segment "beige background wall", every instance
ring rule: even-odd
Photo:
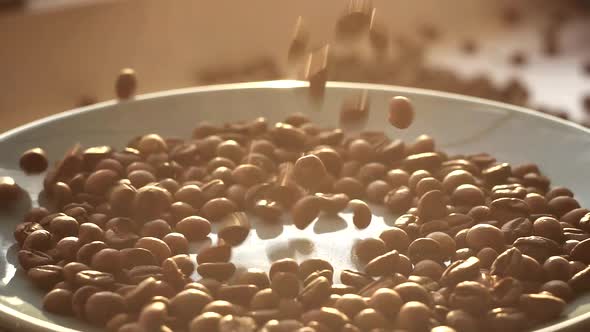
[[[247,1],[225,0],[206,1],[202,0],[122,0],[118,1],[101,1],[90,5],[17,13],[0,13],[0,130],[5,130],[37,118],[74,107],[85,96],[103,100],[113,98],[112,85],[119,68],[130,66],[138,70],[141,92],[190,86],[196,84],[196,73],[210,64],[237,63],[260,56],[271,55],[283,61],[295,19],[299,15],[304,15],[312,33],[312,43],[318,45],[331,36],[335,20],[343,12],[348,0],[301,0],[297,1],[259,0]],[[494,26],[488,27],[481,20],[497,19],[501,1],[454,0],[450,2],[433,0],[413,1],[389,0],[374,0],[379,16],[395,34],[414,34],[418,25],[431,20],[445,25],[445,41],[438,48],[439,55],[433,59],[445,65],[457,66],[468,75],[493,66],[502,81],[506,76],[501,65],[495,66],[493,58],[499,51],[490,46],[492,58],[483,58],[477,63],[454,59],[458,38],[480,37],[490,41],[498,39]],[[529,43],[535,48],[535,42],[511,32],[516,38],[516,44]],[[560,67],[555,64],[544,69],[550,71]]]

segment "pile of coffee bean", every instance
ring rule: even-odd
[[[553,186],[536,164],[509,165],[486,153],[451,155],[439,150],[434,139],[424,134],[411,143],[389,137],[385,132],[365,130],[348,136],[341,129],[321,128],[302,113],[296,113],[273,125],[264,118],[224,124],[199,123],[190,139],[166,138],[154,133],[134,138],[121,150],[109,146],[73,147],[46,175],[43,187],[51,206],[31,208],[13,233],[19,247],[18,261],[33,285],[46,292],[42,307],[52,313],[74,316],[110,331],[306,331],[521,331],[561,317],[567,302],[590,289],[590,211],[581,207],[569,188]],[[354,226],[362,230],[372,222],[372,204],[385,206],[396,218],[394,226],[385,226],[378,237],[364,239],[351,248],[359,263],[358,270],[342,270],[321,258],[275,260],[266,272],[252,267],[240,273],[231,259],[233,250],[249,235],[253,215],[264,223],[291,222],[299,229],[307,228],[319,215],[352,212]],[[408,101],[400,97],[392,102],[393,123],[406,128],[413,112]],[[214,232],[217,240],[197,253],[195,262],[189,254],[189,243],[209,239]],[[30,169],[40,169],[40,150],[30,150],[22,159],[35,161]]]

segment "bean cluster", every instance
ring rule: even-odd
[[[409,144],[378,131],[364,131],[347,137],[342,130],[320,127],[298,112],[273,125],[263,119],[220,125],[199,123],[190,139],[163,138],[153,133],[132,139],[122,151],[108,146],[74,147],[47,174],[43,186],[52,206],[32,208],[13,232],[19,246],[18,261],[33,285],[47,292],[42,305],[48,312],[74,316],[111,331],[343,331],[519,331],[560,317],[567,302],[590,288],[590,214],[566,187],[553,187],[535,164],[511,165],[497,161],[490,154],[449,155],[437,149],[434,139],[424,134]],[[320,215],[352,211],[354,225],[360,229],[372,223],[370,203],[384,205],[393,215],[401,215],[377,237],[360,240],[352,249],[361,266],[356,270],[338,270],[323,258],[313,258],[298,262],[290,258],[274,261],[268,272],[252,268],[238,274],[231,260],[233,248],[243,242],[250,232],[252,214],[268,224],[287,220],[303,230]],[[219,240],[199,251],[195,262],[189,255],[189,242],[206,240],[214,228]],[[33,170],[42,168],[37,149],[24,159],[36,161]],[[201,279],[192,279],[196,270]]]

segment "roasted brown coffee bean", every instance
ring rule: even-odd
[[[590,254],[588,251],[590,247],[590,239],[586,239],[578,243],[572,250],[570,254],[571,258],[574,260],[581,261],[586,264],[590,263]]]
[[[59,239],[70,236],[76,236],[78,233],[79,225],[77,220],[69,216],[65,215],[63,216],[57,216],[50,221],[49,225],[49,229],[55,239]]]
[[[521,311],[515,308],[505,307],[501,307],[490,310],[486,315],[485,320],[486,324],[489,324],[489,328],[493,330],[504,331],[520,331],[527,328],[526,327],[529,323],[526,315]]]
[[[378,237],[385,242],[386,248],[388,251],[395,250],[399,252],[405,252],[409,245],[410,241],[407,233],[403,230],[397,227],[392,227],[383,231]]]
[[[399,129],[405,129],[409,127],[412,123],[414,118],[414,109],[409,99],[405,97],[401,96],[395,96],[390,100],[388,122],[393,126]]]
[[[251,226],[247,215],[243,212],[234,212],[227,215],[221,219],[218,223],[218,237],[223,240],[228,244],[234,246],[239,244],[243,242],[249,234]]]
[[[189,249],[189,245],[188,241],[184,235],[180,233],[173,232],[166,235],[161,239],[168,245],[170,249],[172,254],[187,254]]]
[[[493,285],[491,292],[492,300],[499,305],[504,306],[512,306],[519,302],[520,296],[523,292],[523,287],[521,282],[511,277],[507,277],[499,280]]]
[[[442,159],[439,153],[433,152],[424,152],[410,155],[405,158],[403,162],[404,168],[410,171],[423,170],[432,171],[438,168],[442,164]]]
[[[197,256],[197,264],[212,262],[228,262],[230,258],[231,254],[231,247],[223,242],[216,245],[204,248],[200,250]]]
[[[216,263],[205,263],[201,264],[197,267],[197,271],[202,277],[207,278],[211,278],[220,281],[224,281],[230,278],[235,272],[236,268],[233,263],[220,262]]]
[[[442,184],[446,193],[453,193],[459,186],[464,185],[474,185],[476,184],[474,176],[470,172],[460,169],[452,171],[445,175]]]
[[[270,287],[270,280],[266,272],[262,270],[255,268],[249,268],[244,272],[239,275],[234,282],[235,284],[254,285],[260,289],[264,289]]]
[[[31,208],[27,213],[26,212],[22,219],[23,223],[39,223],[41,219],[42,219],[50,214],[50,213],[47,208],[43,207],[33,207],[35,208]]]
[[[155,278],[159,280],[163,278],[163,269],[158,265],[143,265],[139,266],[135,266],[127,271],[127,278],[131,284],[138,284],[146,279],[151,277]]]
[[[486,247],[490,247],[498,249],[502,248],[504,244],[504,236],[502,232],[496,227],[490,225],[484,224],[479,224],[470,228],[466,235],[466,239],[467,245],[471,248],[475,250],[480,250]]]
[[[103,326],[113,317],[118,314],[125,312],[126,308],[126,305],[123,297],[116,293],[102,291],[104,292],[97,292],[89,297],[85,304],[85,316],[90,323],[99,326]]]
[[[579,203],[573,197],[565,196],[558,196],[548,201],[549,211],[556,216],[560,218],[569,212],[580,207]]]
[[[433,190],[437,190],[441,191],[443,188],[441,182],[436,179],[432,177],[428,177],[421,179],[416,185],[415,192],[417,196],[417,197],[421,197],[426,193]]]
[[[196,216],[189,216],[179,221],[175,226],[175,230],[179,233],[183,234],[189,241],[196,241],[206,239],[211,231],[211,226],[210,222],[206,219],[202,217]]]
[[[484,204],[485,202],[484,192],[478,187],[474,185],[470,184],[460,184],[452,193],[452,201],[456,204],[462,206],[476,206]]]
[[[354,318],[354,324],[362,330],[370,330],[382,328],[386,327],[388,323],[384,315],[381,313],[371,308],[367,308],[358,313]]]
[[[213,312],[204,312],[193,319],[190,324],[189,329],[190,332],[210,331],[214,332],[218,331],[219,322],[223,316],[217,313]]]
[[[449,303],[452,308],[461,309],[476,315],[487,311],[491,301],[491,296],[487,287],[475,281],[464,281],[458,284],[457,284],[449,299]]]
[[[340,277],[341,282],[347,285],[353,286],[358,289],[360,289],[364,287],[373,281],[373,279],[367,275],[363,273],[346,269],[341,272]]]
[[[399,254],[395,250],[376,257],[367,263],[365,267],[365,271],[368,275],[376,277],[377,276],[382,276],[391,274],[395,272],[396,266],[399,259]]]
[[[534,221],[533,226],[533,234],[547,238],[553,240],[557,242],[561,242],[563,235],[561,226],[558,220],[554,218],[550,217],[541,217]]]
[[[170,224],[164,220],[160,219],[156,219],[148,222],[143,225],[139,234],[143,237],[150,237],[163,238],[164,236],[172,231]]]
[[[447,234],[443,232],[431,232],[426,237],[437,241],[441,250],[441,254],[443,258],[448,258],[452,256],[456,249],[456,245],[455,241],[452,237]]]
[[[250,305],[251,309],[256,310],[265,309],[269,309],[278,307],[280,299],[281,299],[276,292],[274,292],[271,288],[268,288],[260,290],[252,297]]]
[[[418,214],[422,221],[426,221],[443,218],[447,215],[447,211],[443,193],[439,190],[433,190],[424,194],[420,199],[418,203]]]
[[[92,270],[84,270],[77,273],[75,277],[75,282],[80,285],[96,286],[100,288],[106,288],[114,284],[115,280],[112,274],[105,272],[96,271]]]
[[[479,330],[479,325],[476,317],[470,313],[464,310],[456,309],[457,310],[452,310],[448,312],[445,319],[447,324],[453,328],[459,331],[475,331]]]
[[[22,153],[19,162],[20,168],[25,172],[31,174],[40,173],[46,170],[48,166],[48,162],[47,157],[45,151],[41,148],[37,147],[28,150]]]
[[[418,276],[422,276],[430,278],[434,280],[439,280],[444,270],[440,263],[430,260],[423,260],[416,263],[413,270],[412,275]]]
[[[99,287],[91,286],[82,286],[75,291],[71,300],[71,306],[73,310],[77,317],[82,318],[86,318],[85,309],[85,305],[89,297],[96,293],[97,293],[103,290]]]
[[[393,213],[403,213],[407,211],[412,205],[413,196],[409,188],[405,186],[401,186],[396,189],[394,189],[387,193],[384,198],[384,202],[385,206],[389,208]]]
[[[400,309],[403,303],[402,299],[398,293],[391,289],[383,288],[376,291],[370,298],[367,302],[368,306],[380,312],[385,315],[393,315],[397,313]]]
[[[528,217],[530,210],[527,204],[523,200],[515,198],[500,198],[491,202],[490,207],[490,214],[492,218],[501,222],[505,222],[519,217]]]
[[[293,273],[285,272],[277,272],[273,277],[270,285],[273,291],[282,298],[295,298],[299,292],[299,281],[297,275]]]
[[[366,195],[369,202],[376,203],[383,203],[384,199],[388,192],[389,192],[393,189],[390,184],[383,180],[376,180],[370,183],[369,183],[366,189]]]
[[[371,221],[372,217],[372,213],[368,205],[363,201],[355,199],[349,201],[348,205],[353,211],[353,222],[356,227],[362,229],[368,227]]]
[[[566,302],[572,299],[574,295],[572,289],[567,282],[560,280],[550,280],[542,285],[539,292],[546,292],[550,293],[555,296],[560,298]]]
[[[0,176],[0,202],[4,208],[8,204],[17,201],[21,195],[21,189],[16,183],[12,177],[8,176]],[[62,204],[65,203],[70,203],[68,202],[61,202]]]
[[[373,259],[378,256],[386,253],[387,251],[385,242],[383,240],[374,238],[369,238],[363,239],[355,243],[354,248],[354,252],[361,262],[367,262]]]
[[[213,312],[221,314],[222,316],[229,315],[237,315],[243,313],[243,309],[238,306],[231,303],[227,301],[221,300],[216,300],[207,304],[202,310],[202,312]]]
[[[547,321],[558,318],[563,312],[566,303],[561,299],[552,295],[544,293],[538,294],[523,294],[520,298],[519,308],[523,311],[530,317],[539,321]]]
[[[110,248],[106,248],[99,251],[95,254],[92,257],[90,265],[93,269],[100,271],[115,273],[121,270],[122,264],[122,255],[118,250]]]
[[[430,238],[419,238],[410,243],[408,250],[408,256],[413,262],[417,262],[424,259],[431,259],[435,261],[441,261],[442,257],[440,245],[437,241]]]
[[[199,314],[205,306],[213,301],[213,298],[208,294],[204,292],[192,289],[188,289],[180,292],[170,299],[169,310],[170,315],[174,316],[185,322],[190,320]]]
[[[35,222],[24,222],[22,223],[17,225],[14,231],[14,238],[18,244],[22,246],[28,236],[35,231],[42,230],[43,230],[43,226]]]
[[[208,201],[203,205],[200,211],[203,217],[210,221],[217,221],[230,214],[238,210],[236,204],[226,198],[221,197],[215,198]]]
[[[354,178],[348,177],[342,177],[334,182],[333,187],[333,191],[336,193],[341,193],[345,194],[350,198],[360,198],[364,195],[365,189],[362,183],[358,180]]]
[[[89,175],[84,186],[84,191],[91,194],[98,195],[102,195],[106,193],[115,183],[119,178],[119,174],[113,170],[107,169],[102,169],[94,172]]]
[[[43,302],[43,309],[51,313],[62,315],[72,315],[72,293],[70,290],[62,289],[54,289],[45,295]]]
[[[304,280],[312,273],[318,271],[328,270],[333,273],[334,269],[332,265],[327,261],[322,259],[316,258],[313,258],[304,260],[299,266],[299,275],[300,279]],[[271,274],[271,280],[273,277],[271,272]]]
[[[134,70],[129,68],[122,69],[117,78],[115,85],[115,90],[116,94],[119,99],[127,99],[133,97],[136,91],[137,87],[137,81],[136,74]]]
[[[80,244],[83,245],[95,241],[105,241],[104,235],[104,231],[97,225],[91,222],[87,222],[80,225],[78,229],[78,239]]]
[[[273,138],[275,143],[279,146],[287,148],[297,149],[301,149],[305,144],[306,137],[305,132],[300,129],[288,124],[278,122],[280,123],[276,123],[274,127],[270,129],[270,133]]]
[[[63,272],[63,267],[56,265],[42,265],[31,268],[27,271],[27,275],[31,280],[34,285],[41,289],[47,290],[52,288],[59,282],[64,281]]]
[[[505,182],[506,180],[512,173],[510,165],[506,163],[502,163],[485,169],[482,171],[482,175],[486,183],[493,185]]]
[[[44,251],[50,248],[52,244],[51,242],[53,237],[51,233],[43,229],[39,229],[32,232],[28,235],[24,241],[22,248],[24,249],[37,250]]]
[[[303,229],[307,227],[311,222],[317,218],[323,205],[325,200],[317,196],[305,196],[296,202],[291,211],[293,222],[298,229]]]
[[[306,312],[302,315],[301,319],[304,324],[308,324],[311,322],[316,322],[323,325],[330,330],[337,331],[341,329],[343,325],[349,321],[348,317],[337,309],[325,307],[318,309],[314,309]]]
[[[138,240],[135,245],[136,248],[141,248],[149,250],[154,256],[159,263],[163,262],[168,257],[172,256],[172,252],[169,246],[164,241],[157,238],[151,237],[145,237]]]
[[[217,290],[216,298],[221,300],[225,300],[238,305],[245,306],[245,307],[249,305],[254,295],[258,292],[258,288],[254,285],[223,285]]]
[[[282,272],[299,273],[299,264],[294,260],[289,258],[285,258],[285,259],[278,260],[272,263],[272,264],[269,271],[269,276],[271,280],[275,274],[279,272]]]
[[[528,237],[522,237],[516,240],[513,245],[523,253],[537,260],[538,262],[543,263],[548,257],[552,256],[559,255],[561,250],[556,242],[550,239],[539,236],[530,236]]]
[[[426,288],[421,285],[414,282],[404,282],[393,287],[393,290],[397,292],[400,295],[404,302],[416,301],[421,302],[429,306],[432,304],[432,298]]]
[[[477,253],[477,257],[480,261],[481,267],[487,269],[489,269],[497,257],[498,256],[498,252],[492,248],[488,247],[484,248],[483,248]]]
[[[470,257],[464,260],[459,260],[454,262],[450,265],[447,268],[443,273],[440,279],[440,284],[446,286],[453,286],[463,281],[471,280],[475,280],[479,276],[480,270],[480,260],[476,257]]]
[[[338,298],[335,302],[334,307],[343,313],[347,316],[352,319],[361,311],[367,308],[367,304],[365,300],[361,296],[354,294],[346,294]]]
[[[529,236],[533,234],[533,223],[527,218],[523,217],[519,217],[505,223],[505,224],[501,226],[501,230],[507,243],[513,243],[517,238]]]
[[[402,328],[414,331],[426,331],[429,324],[429,321],[433,314],[428,306],[420,302],[415,301],[411,301],[403,304],[398,315],[397,322],[401,328]]]
[[[133,202],[133,210],[136,217],[141,220],[152,220],[157,218],[166,210],[167,210],[172,202],[172,196],[166,189],[158,187],[154,185],[148,185],[137,190]]]

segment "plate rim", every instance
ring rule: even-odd
[[[305,81],[291,80],[273,80],[269,81],[232,83],[212,85],[187,87],[140,94],[130,99],[122,100],[113,99],[56,113],[21,125],[0,134],[0,141],[4,141],[12,136],[31,129],[67,118],[113,106],[167,97],[212,92],[234,90],[267,89],[292,89],[309,87],[309,83]],[[590,135],[590,129],[576,123],[536,111],[528,108],[482,98],[447,92],[419,88],[381,84],[352,82],[330,81],[326,83],[327,88],[339,88],[387,91],[395,93],[407,93],[430,97],[454,100],[458,102],[476,104],[480,106],[488,106],[516,112],[539,118],[577,130]],[[35,330],[75,332],[80,331],[31,316],[0,303],[0,321],[18,329]],[[559,323],[543,327],[533,332],[553,332],[558,330],[576,328],[577,325],[590,320],[590,311]]]

